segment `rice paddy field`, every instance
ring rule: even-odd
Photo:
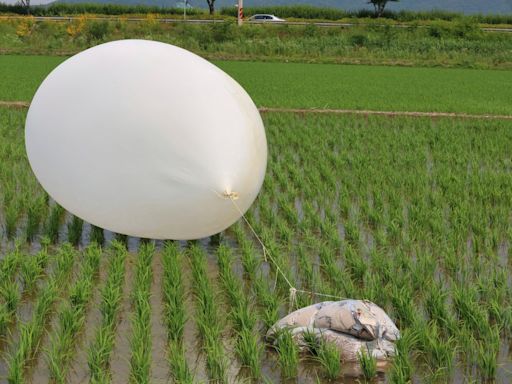
[[[267,113],[263,114],[269,145],[269,163],[263,189],[246,217],[277,263],[270,264],[244,219],[221,234],[193,242],[154,241],[123,236],[89,225],[54,203],[38,184],[27,162],[24,146],[25,110],[0,108],[0,381],[12,383],[128,383],[225,383],[246,382],[283,383],[372,382],[377,383],[486,382],[509,383],[512,379],[512,121],[426,118]],[[360,365],[338,363],[339,355],[328,345],[319,347],[314,354],[301,354],[286,336],[275,346],[268,345],[263,337],[272,324],[290,311],[289,288],[283,276],[276,274],[276,264],[296,288],[348,298],[369,299],[385,309],[402,331],[396,358],[376,371],[375,362],[363,355]],[[298,294],[296,307],[324,300],[319,296]],[[34,87],[30,85],[16,99],[30,100]],[[502,97],[502,113],[511,110]]]
[[[215,61],[214,63],[231,75],[244,86],[258,106],[269,107],[334,109],[339,108],[365,110],[445,112],[476,114],[497,114],[512,115],[512,77],[509,70],[482,70],[451,68],[414,68],[355,65],[247,62],[243,61]],[[30,101],[38,86],[47,74],[65,59],[65,57],[0,55],[0,100]]]

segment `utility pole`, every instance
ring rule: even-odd
[[[243,22],[243,0],[238,0],[238,26],[242,26]]]

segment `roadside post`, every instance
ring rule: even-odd
[[[243,22],[243,0],[238,0],[238,26],[242,26]]]

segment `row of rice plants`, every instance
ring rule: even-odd
[[[98,272],[102,253],[102,249],[95,243],[91,243],[85,250],[81,263],[80,269],[69,291],[68,300],[61,307],[58,314],[58,325],[50,336],[50,345],[46,355],[50,373],[50,380],[56,383],[65,383],[69,364],[77,345],[78,335],[84,326],[87,306],[91,298],[95,280]]]
[[[152,261],[155,251],[155,247],[154,243],[148,242],[144,242],[140,245],[138,254],[135,275],[134,288],[132,296],[134,311],[132,322],[131,353],[131,357],[130,364],[131,368],[130,377],[130,382],[135,383],[148,383],[152,380],[150,371],[151,365],[151,313],[150,302],[152,275]]]
[[[259,336],[256,331],[257,318],[255,316],[254,306],[244,290],[242,282],[235,274],[233,270],[233,254],[231,248],[224,244],[221,244],[216,251],[219,270],[219,277],[221,285],[224,289],[230,308],[230,319],[233,326],[235,341],[235,352],[242,366],[247,369],[251,379],[258,380],[261,376],[262,345],[259,340]]]
[[[109,250],[110,256],[107,279],[101,291],[101,304],[100,302],[101,323],[95,333],[94,339],[90,345],[88,351],[88,365],[90,373],[90,383],[102,383],[111,381],[111,372],[109,368],[110,359],[113,351],[117,325],[119,321],[120,309],[123,292],[123,284],[125,277],[125,263],[127,251],[123,244],[116,242],[112,242]]]
[[[197,244],[191,244],[188,250],[188,255],[191,260],[191,267],[194,284],[194,290],[196,301],[196,324],[201,341],[203,350],[206,356],[206,369],[210,380],[215,382],[228,383],[227,370],[227,360],[223,344],[222,327],[222,323],[219,305],[219,300],[216,298],[212,284],[208,277],[206,261],[206,252]]]
[[[70,273],[76,258],[76,252],[69,244],[63,244],[57,251],[56,255],[52,256],[51,274],[48,278],[46,283],[38,292],[37,299],[33,306],[31,319],[26,322],[22,322],[18,324],[19,339],[17,345],[13,345],[7,357],[8,371],[7,379],[9,383],[25,383],[25,373],[31,361],[37,356],[42,344],[41,341],[46,332],[46,326],[49,320],[53,307],[58,299],[61,292],[67,287]],[[46,260],[46,256],[41,256],[41,260]]]
[[[176,242],[169,242],[165,244],[162,257],[164,273],[162,291],[163,291],[164,321],[167,329],[168,341],[168,358],[171,369],[171,374],[175,382],[187,384],[192,384],[194,381],[194,377],[188,365],[185,354],[185,350],[183,340],[184,329],[187,318],[185,307],[185,290],[182,279],[182,273],[183,257]]]
[[[16,310],[21,297],[19,284],[16,278],[19,267],[22,261],[22,254],[17,246],[13,251],[7,253],[1,261],[0,268],[0,296],[1,300],[0,305],[0,335],[3,336],[7,332],[9,324],[11,324],[15,319]]]

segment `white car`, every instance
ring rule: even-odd
[[[282,22],[286,20],[279,18],[274,15],[268,14],[255,14],[248,19],[249,21],[266,22]]]

